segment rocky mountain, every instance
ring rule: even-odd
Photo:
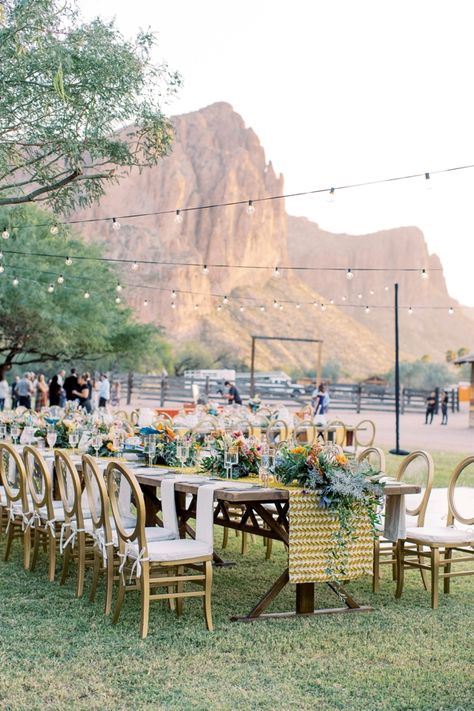
[[[216,203],[240,201],[284,193],[283,177],[276,174],[253,130],[246,127],[242,118],[227,103],[217,103],[195,112],[176,117],[173,152],[157,166],[141,171],[135,170],[122,182],[110,188],[99,204],[75,214],[77,218],[108,217],[160,211],[166,214],[120,219],[121,230],[111,230],[111,223],[91,223],[80,226],[86,239],[103,244],[104,252],[112,257],[160,262],[153,265],[140,265],[136,271],[123,267],[124,295],[141,319],[161,325],[176,345],[191,340],[204,342],[218,355],[249,361],[251,334],[323,338],[323,360],[336,359],[354,377],[388,369],[392,361],[392,312],[373,309],[369,318],[359,309],[346,307],[362,289],[364,302],[368,288],[389,304],[391,295],[382,289],[393,280],[376,275],[355,279],[349,284],[341,273],[285,273],[278,279],[272,277],[275,266],[326,263],[335,266],[423,264],[428,267],[440,264],[435,256],[429,256],[421,233],[415,228],[402,228],[365,236],[331,235],[304,218],[287,217],[283,199],[260,202],[251,216],[244,205],[213,207]],[[440,314],[427,312],[413,319],[414,326],[404,324],[403,351],[407,357],[429,353],[435,356],[457,344],[457,326],[453,345],[451,335],[457,316],[447,322]],[[272,342],[271,346],[260,344],[256,362],[259,367],[313,367],[317,350],[311,345]],[[404,303],[410,298],[422,305],[417,290],[422,288],[425,303],[446,303],[447,293],[441,271],[422,286],[417,275],[400,279]],[[204,205],[211,206],[204,210],[182,210]],[[333,298],[337,305],[319,306]],[[176,210],[181,210],[182,221],[176,221]],[[230,302],[218,310],[226,295]],[[190,266],[173,266],[174,262],[185,262]],[[202,270],[208,264],[208,275]]]

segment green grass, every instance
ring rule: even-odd
[[[472,456],[472,453],[465,453],[439,451],[435,452],[431,452],[434,462],[434,487],[440,488],[447,487],[450,477],[456,466],[467,456]],[[384,448],[386,459],[387,473],[393,476],[396,474],[403,457],[395,455],[388,454],[388,449]]]
[[[10,563],[0,562],[0,707],[1,711],[79,710],[126,711],[135,709],[172,710],[259,710],[377,711],[460,711],[474,708],[473,651],[473,615],[474,591],[472,578],[454,579],[450,596],[441,595],[440,610],[432,611],[417,573],[408,573],[404,595],[399,603],[393,599],[394,586],[385,567],[381,594],[371,595],[369,577],[349,586],[356,598],[375,607],[374,612],[239,624],[229,622],[229,615],[247,612],[283,569],[286,559],[282,546],[276,545],[273,561],[265,562],[262,541],[252,544],[245,559],[238,552],[238,540],[233,535],[225,556],[236,560],[236,567],[215,570],[213,593],[215,631],[207,634],[199,601],[186,601],[183,618],[178,619],[160,602],[152,604],[149,638],[140,642],[138,595],[127,594],[121,619],[115,627],[102,615],[102,595],[94,604],[74,598],[74,577],[64,587],[47,582],[44,558],[33,574],[21,568],[18,543]],[[276,602],[274,610],[292,609],[294,589],[288,587]],[[317,586],[318,606],[335,604],[325,586]]]

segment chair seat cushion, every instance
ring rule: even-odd
[[[406,533],[406,539],[417,542],[424,542],[428,544],[447,545],[470,545],[474,544],[474,529],[457,529],[449,527],[443,527],[428,526],[416,528],[407,528]]]
[[[172,530],[164,527],[153,526],[149,527],[145,527],[145,535],[148,542],[157,541],[169,541],[175,539],[175,536]],[[118,546],[118,538],[116,530],[112,529],[112,539],[115,546]],[[126,529],[127,533],[133,534],[134,528],[129,528],[131,529]]]
[[[177,539],[165,541],[149,541],[148,546],[149,557],[151,561],[161,562],[174,561],[211,556],[213,552],[212,546],[204,542],[191,539]],[[130,554],[131,558],[137,557],[138,546],[135,544]]]

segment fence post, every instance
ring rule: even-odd
[[[356,411],[358,415],[361,411],[361,403],[362,387],[360,383],[358,383],[357,388],[357,400]]]
[[[127,383],[127,405],[131,404],[132,393],[133,389],[133,372],[129,370],[128,374]]]
[[[160,385],[160,407],[164,407],[165,397],[165,393],[166,379],[164,374],[162,372],[161,376]]]

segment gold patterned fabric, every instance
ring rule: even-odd
[[[299,491],[290,491],[289,520],[289,575],[290,583],[327,582],[334,580],[335,575],[340,580],[350,580],[372,573],[373,535],[367,513],[362,509],[356,513],[351,525],[354,530],[354,540],[349,540],[342,552],[335,538],[340,527],[337,513],[318,508],[317,493]],[[338,554],[335,558],[332,554],[335,546]]]

